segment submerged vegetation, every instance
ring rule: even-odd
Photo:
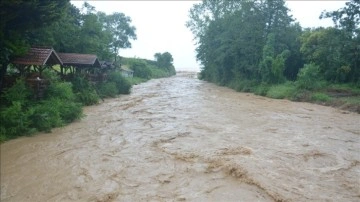
[[[347,6],[336,11],[319,13],[320,18],[331,18],[336,26],[327,28],[320,27],[314,28],[302,28],[289,14],[284,0],[252,1],[236,1],[219,0],[215,1],[203,1],[194,5],[189,12],[190,18],[187,25],[193,33],[197,41],[197,59],[203,66],[200,75],[201,79],[232,88],[238,91],[249,92],[273,98],[313,102],[327,105],[336,106],[360,113],[360,27],[360,0],[352,0],[343,4]]]

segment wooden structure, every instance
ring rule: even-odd
[[[101,70],[103,71],[107,71],[114,70],[115,68],[115,66],[113,62],[107,61],[100,61],[101,66]]]
[[[101,65],[96,55],[92,54],[88,54],[68,53],[58,53],[59,56],[63,63],[61,67],[61,72],[63,75],[68,69],[72,75],[75,74],[81,74],[87,77],[89,81],[97,83],[103,80],[101,72]]]
[[[14,59],[11,63],[19,70],[20,76],[24,76],[28,84],[34,91],[35,96],[38,100],[42,98],[46,89],[50,82],[42,78],[42,74],[43,70],[47,68],[51,68],[52,66],[57,64],[62,65],[62,61],[54,49],[47,47],[33,47],[29,49],[26,55]]]
[[[31,73],[31,69],[33,68],[33,69],[41,74],[44,69],[52,66],[57,64],[62,65],[62,61],[54,49],[46,47],[33,47],[31,48],[30,48],[26,55],[14,59],[11,63],[14,64],[17,69],[18,69],[21,76],[28,76],[27,74]]]
[[[123,64],[120,70],[120,71],[122,75],[122,76],[127,77],[133,77],[133,73],[135,72],[126,66],[124,65]]]

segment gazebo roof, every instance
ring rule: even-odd
[[[63,62],[64,65],[68,65],[80,67],[88,66],[99,67],[100,69],[101,65],[96,55],[92,54],[86,54],[68,53],[58,53],[59,56]]]
[[[34,47],[30,48],[26,55],[16,58],[12,61],[13,64],[28,65],[48,65],[63,64],[62,61],[58,55],[54,50],[54,49],[46,47]]]
[[[107,61],[100,61],[101,67],[101,68],[106,69],[111,69],[115,68],[114,63],[115,62]]]

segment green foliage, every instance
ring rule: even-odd
[[[108,81],[111,82],[115,84],[117,90],[117,94],[129,94],[131,89],[131,83],[122,76],[120,72],[112,72],[109,76]]]
[[[136,29],[135,27],[130,25],[131,21],[130,17],[125,16],[123,13],[120,13],[116,12],[110,15],[105,15],[104,13],[98,12],[98,16],[100,20],[104,25],[105,23],[105,29],[107,33],[110,33],[111,42],[110,43],[111,50],[114,55],[116,62],[116,57],[118,54],[120,48],[131,48],[131,44],[129,40],[131,39],[135,39],[137,38],[136,33],[135,34]]]
[[[146,79],[150,79],[151,77],[151,71],[147,64],[144,60],[134,59],[129,59],[128,63],[129,63],[130,68],[134,71],[134,76]]]
[[[24,107],[20,101],[14,101],[10,106],[1,109],[0,118],[0,135],[2,136],[6,136],[6,138],[12,138],[16,137],[20,135],[25,135],[32,131],[31,126],[31,115],[33,114],[33,110],[28,110]]]
[[[296,83],[296,86],[301,89],[314,90],[318,89],[324,85],[325,83],[322,79],[319,68],[317,65],[313,64],[305,64],[305,66],[299,71]]]
[[[272,98],[279,99],[283,99],[285,98],[290,99],[294,96],[297,91],[296,87],[292,82],[288,82],[284,84],[280,84],[272,86],[271,86],[267,92],[266,96]]]
[[[156,65],[161,69],[168,73],[168,76],[175,75],[176,73],[173,63],[173,59],[172,55],[168,52],[163,52],[165,53],[156,53],[154,56],[156,61]]]
[[[32,94],[31,90],[26,86],[25,81],[23,78],[18,78],[15,83],[12,87],[5,90],[1,96],[4,100],[4,103],[1,103],[6,105],[13,104],[13,102],[17,102],[21,104],[22,106],[27,105],[30,98]]]
[[[245,79],[241,80],[234,80],[228,84],[228,88],[229,87],[237,91],[242,92],[252,92],[257,84],[257,81],[255,80],[250,80]]]
[[[51,128],[56,127],[62,126],[63,125],[63,121],[61,118],[58,106],[59,106],[58,100],[52,99],[50,100],[46,100],[41,102],[35,106],[33,108],[34,111],[30,118],[32,121],[31,127],[36,128],[40,131],[43,131],[50,132]]]
[[[118,90],[115,82],[106,82],[101,84],[100,84],[98,88],[98,91],[100,95],[100,97],[104,98],[105,97],[116,97],[117,93],[118,95]]]
[[[331,100],[331,97],[324,93],[318,93],[320,92],[312,94],[311,99],[316,102],[327,102]]]
[[[298,51],[295,51],[299,46],[296,39],[301,32],[301,28],[297,25],[291,25],[292,19],[287,13],[288,11],[283,0],[254,2],[255,1],[240,1],[234,4],[230,3],[232,7],[227,7],[228,1],[221,0],[210,3],[203,1],[203,3],[192,8],[190,12],[191,19],[188,24],[192,31],[198,35],[197,59],[201,62],[204,67],[200,78],[223,85],[227,85],[234,80],[240,80],[245,78],[248,80],[256,80],[268,83],[281,83],[285,81],[285,76],[291,77],[291,74],[296,74],[301,58]],[[203,19],[199,16],[207,16],[211,14],[214,18]],[[220,8],[219,13],[212,8]],[[293,62],[289,62],[287,58],[291,58]]]
[[[129,81],[131,85],[137,85],[146,81],[148,80],[142,78],[136,77],[128,77],[125,79]]]
[[[70,82],[72,82],[73,92],[75,93],[76,97],[76,101],[81,103],[86,106],[96,104],[98,103],[100,98],[96,91],[96,89],[92,86],[91,85],[88,80],[83,77],[79,76],[77,76]]]
[[[76,101],[82,103],[82,104],[87,106],[97,104],[99,103],[100,98],[95,89],[85,89],[76,93]]]
[[[58,127],[82,117],[82,104],[75,102],[75,96],[72,90],[72,85],[67,82],[61,82],[55,79],[51,82],[45,93],[46,95],[43,100],[39,101],[34,100],[29,89],[26,86],[24,79],[19,79],[12,87],[5,90],[2,97],[6,104],[1,105],[0,112],[0,141],[2,141],[24,135],[28,135],[37,131],[49,131],[54,127]]]
[[[269,84],[261,83],[260,85],[256,86],[255,91],[254,89],[254,94],[264,96],[266,96],[271,86]]]
[[[46,93],[46,98],[51,99],[49,98],[55,97],[60,99],[72,101],[75,100],[75,95],[73,92],[72,88],[72,84],[69,82],[58,82],[54,83],[51,83],[48,87]]]

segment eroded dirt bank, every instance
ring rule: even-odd
[[[360,201],[360,118],[359,114],[344,112],[337,109],[305,103],[296,103],[284,100],[274,100],[248,94],[240,93],[195,79],[190,75],[183,74],[172,78],[153,80],[134,87],[132,94],[115,99],[110,99],[99,105],[85,108],[85,119],[66,127],[56,129],[50,134],[44,134],[10,141],[1,145],[1,201],[209,201]]]

